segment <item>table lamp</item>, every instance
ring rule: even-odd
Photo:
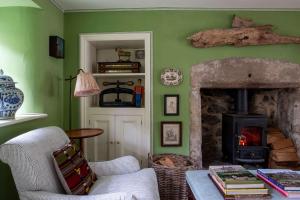
[[[76,77],[77,78],[74,92],[74,96],[79,97],[85,97],[93,95],[98,94],[100,93],[100,89],[97,83],[92,74],[88,72],[84,72],[84,70],[83,69],[79,69],[76,76],[72,77],[72,75],[70,75],[70,77],[65,79],[65,81],[69,81],[70,85],[69,90],[69,130],[71,129],[72,115],[72,79],[73,81]]]

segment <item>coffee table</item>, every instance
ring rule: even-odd
[[[194,197],[194,199],[199,200],[221,200],[225,199],[223,197],[214,184],[208,176],[208,170],[197,170],[193,171],[187,171],[186,174],[186,180],[191,191]],[[266,186],[270,191],[271,197],[272,195],[272,200],[285,200],[289,199],[270,187],[267,183]],[[254,174],[256,174],[256,170],[249,170]]]

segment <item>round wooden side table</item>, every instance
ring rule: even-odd
[[[79,139],[80,141],[80,148],[82,152],[84,152],[83,139],[85,138],[94,137],[100,135],[104,132],[103,129],[91,128],[83,128],[81,129],[74,129],[66,131],[67,134],[70,139]]]

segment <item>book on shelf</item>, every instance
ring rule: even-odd
[[[221,194],[225,200],[260,200],[271,199],[271,195],[268,194],[268,189],[226,189],[222,187],[222,186],[214,176],[210,174],[208,174],[208,175]],[[237,192],[237,191],[241,191],[242,192]]]
[[[258,174],[274,184],[278,187],[285,191],[299,191],[300,193],[300,174],[292,170],[286,169],[258,169],[257,171],[257,175]]]
[[[223,188],[228,189],[238,189],[253,188],[257,189],[258,188],[265,188],[265,186],[263,182],[250,172],[241,166],[239,165],[224,165],[222,166],[210,166],[209,169],[209,173],[214,176],[217,180],[222,186]]]
[[[268,180],[268,179],[263,176],[259,174],[256,175],[268,184],[277,191],[283,195],[289,198],[300,198],[300,191],[287,191],[282,189],[272,182]]]

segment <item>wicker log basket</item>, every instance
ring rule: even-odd
[[[190,170],[195,170],[199,168],[194,160],[187,156],[174,154],[160,154],[158,155],[149,156],[149,165],[155,170],[158,180],[159,189],[160,195],[161,200],[188,200],[188,193],[185,176],[185,171]]]

